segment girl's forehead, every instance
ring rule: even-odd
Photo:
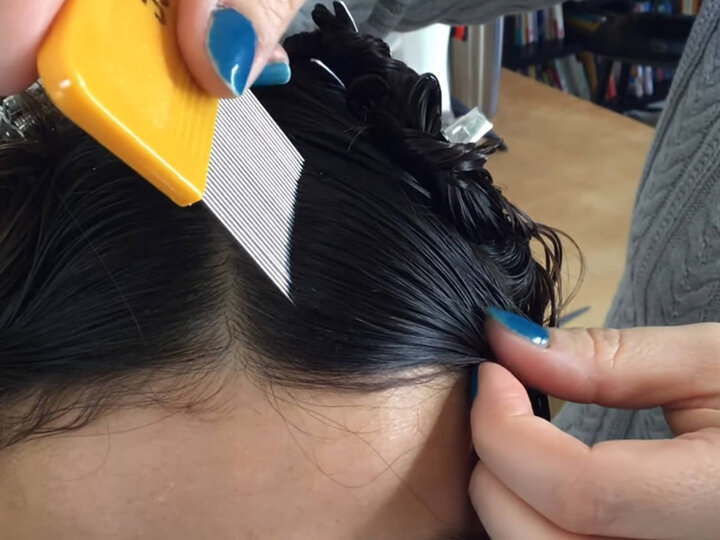
[[[40,537],[54,530],[53,537],[172,538],[281,538],[434,538],[477,525],[465,493],[472,464],[465,383],[454,378],[432,388],[405,388],[362,397],[277,389],[273,395],[240,377],[226,386],[222,408],[206,414],[168,414],[167,410],[137,408],[113,412],[78,431],[27,442],[0,453],[0,473],[7,488],[0,497],[0,519],[21,537]]]

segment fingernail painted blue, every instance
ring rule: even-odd
[[[494,308],[488,308],[489,315],[496,321],[510,330],[538,346],[544,348],[548,347],[549,337],[549,333],[547,329],[525,318],[514,313]]]
[[[478,365],[470,367],[470,376],[469,387],[471,401],[475,399],[478,393]]]
[[[207,40],[207,49],[217,72],[227,85],[236,95],[240,95],[245,89],[255,55],[258,38],[251,22],[239,12],[230,8],[216,9],[212,14]]]
[[[291,77],[291,70],[289,65],[284,62],[278,62],[276,63],[268,64],[260,74],[253,85],[254,87],[271,86],[282,85],[288,83]]]

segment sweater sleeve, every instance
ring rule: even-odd
[[[404,16],[395,29],[403,32],[438,22],[454,25],[479,24],[487,22],[500,16],[514,14],[541,9],[558,3],[558,0],[416,0],[408,2],[410,5]],[[392,0],[379,0],[378,4],[394,2]]]
[[[409,31],[435,23],[460,24],[477,24],[489,21],[499,16],[539,9],[555,4],[559,0],[346,0],[346,4],[352,13],[361,31],[381,37],[385,36],[393,31]],[[330,7],[333,0],[309,0],[301,10],[288,31],[288,35],[302,31],[311,30],[313,25],[310,15],[312,10],[318,2]]]

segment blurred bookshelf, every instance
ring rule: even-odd
[[[505,17],[503,47],[503,66],[563,91],[622,113],[643,109],[661,102],[666,98],[678,60],[693,18],[701,8],[701,0],[602,1],[590,0],[583,2],[564,2],[541,10]],[[652,53],[657,50],[671,51],[664,56]]]
[[[582,52],[584,48],[584,43],[581,37],[572,32],[562,40],[551,40],[523,45],[506,45],[503,52],[503,66],[515,70],[521,70],[534,65],[541,65],[551,62],[556,59]]]
[[[559,3],[554,6],[505,18],[503,61],[504,66],[516,70],[524,69],[532,65],[541,65],[562,57],[578,53],[583,49],[583,43],[578,34],[570,32],[566,37],[563,5]]]

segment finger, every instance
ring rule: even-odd
[[[253,87],[266,86],[273,86],[288,83],[290,75],[289,60],[287,53],[283,47],[278,44],[273,48],[264,68],[252,84]]]
[[[535,510],[505,487],[481,462],[476,467],[471,478],[469,493],[472,503],[485,530],[493,540],[528,538],[539,540],[577,540],[590,538],[562,531],[554,524],[539,514]]]
[[[53,19],[61,7],[63,0],[1,0],[0,5],[0,97],[19,93],[27,88],[37,80],[37,54],[39,46]]]
[[[273,49],[268,60],[268,64],[271,64],[280,62],[289,63],[288,55],[286,51],[282,45],[277,44]]]
[[[489,320],[487,331],[491,346],[498,360],[520,378],[525,384],[560,398],[578,402],[591,402],[613,407],[641,408],[667,404],[700,396],[716,395],[720,389],[720,324],[712,323],[673,327],[637,328],[623,330],[597,329],[550,330],[547,348],[539,347],[512,330],[513,325],[527,333],[541,332],[541,328],[529,322],[518,323],[516,319],[502,312]]]
[[[478,457],[502,483],[540,513],[564,530],[576,533],[616,537],[663,539],[668,538],[710,538],[720,527],[720,516],[717,512],[717,501],[720,496],[720,430],[711,429],[669,440],[655,441],[613,441],[601,443],[590,448],[547,422],[534,416],[522,384],[505,368],[497,364],[485,363],[478,370],[478,395],[472,409],[473,440]]]
[[[674,434],[678,435],[690,433],[710,428],[715,428],[720,429],[720,403],[716,403],[714,407],[710,408],[688,408],[668,409],[664,412],[668,424]]]
[[[276,50],[277,44],[302,4],[303,0],[228,0],[221,3],[216,0],[183,0],[180,4],[178,27],[179,44],[188,66],[201,86],[211,93],[223,97],[238,95],[255,82]],[[268,71],[262,75],[266,84],[287,82],[290,76],[289,67],[283,62],[268,65]]]

